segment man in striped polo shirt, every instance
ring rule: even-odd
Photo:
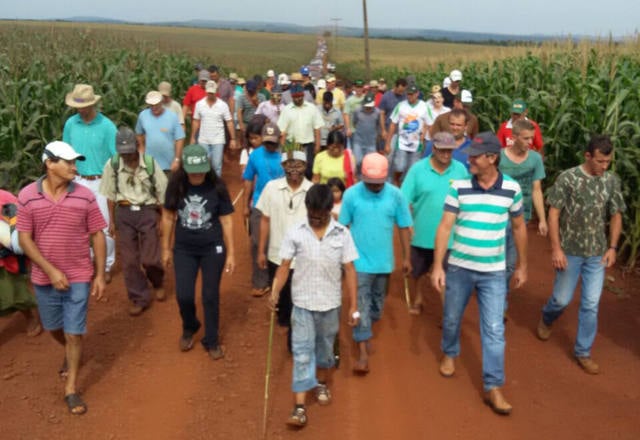
[[[106,246],[104,230],[106,224],[95,197],[90,189],[74,181],[77,173],[76,160],[84,161],[85,157],[79,154],[67,143],[56,141],[46,145],[42,158],[47,174],[20,191],[19,197],[17,228],[21,247],[33,263],[31,275],[43,327],[65,348],[65,359],[60,374],[66,378],[64,399],[71,414],[78,415],[85,413],[87,408],[77,391],[76,384],[82,349],[82,336],[86,331],[86,321],[89,292],[100,300],[105,290],[105,264]],[[90,240],[95,254],[95,275],[90,253]]]
[[[488,131],[478,135],[467,150],[469,158],[471,178],[454,181],[445,200],[444,213],[436,235],[432,282],[437,291],[441,291],[446,286],[443,319],[443,333],[441,345],[444,355],[440,364],[440,373],[445,377],[451,377],[455,371],[454,359],[460,352],[460,327],[463,314],[473,289],[476,290],[480,316],[480,329],[483,363],[483,381],[486,403],[497,413],[505,415],[510,413],[512,408],[502,395],[501,388],[504,384],[504,329],[503,316],[506,291],[505,274],[505,230],[510,220],[519,260],[512,277],[517,288],[526,281],[527,273],[526,250],[526,227],[524,222],[521,190],[518,183],[498,170],[501,146],[496,136]],[[453,229],[453,245],[450,252],[446,274],[443,268],[443,262],[450,234]]]

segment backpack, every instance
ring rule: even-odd
[[[146,169],[151,185],[150,191],[152,196],[156,198],[156,190],[154,174],[155,174],[155,169],[154,160],[152,156],[148,154],[144,153],[143,158]],[[118,171],[119,171],[120,157],[119,153],[117,153],[111,157],[111,166],[114,172],[115,180],[115,186],[116,196],[119,192]]]

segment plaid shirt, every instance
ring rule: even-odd
[[[341,306],[342,292],[341,286],[342,274],[342,265],[353,261],[359,257],[348,228],[331,219],[322,239],[318,238],[306,219],[302,223],[298,223],[288,230],[280,247],[280,257],[284,260],[296,259],[296,268],[293,275],[292,284],[292,301],[295,306],[313,311],[326,311]]]

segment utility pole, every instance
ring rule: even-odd
[[[334,31],[333,33],[334,37],[334,41],[333,58],[335,61],[337,57],[338,47],[338,39],[337,41],[338,33],[338,22],[342,20],[342,19],[337,17],[330,18],[330,20],[334,22]]]
[[[370,56],[369,45],[368,26],[367,9],[367,5],[366,0],[363,0],[363,6],[364,28],[364,49],[365,69],[365,73],[366,79],[367,83],[371,79]]]

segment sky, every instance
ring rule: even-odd
[[[640,0],[589,1],[585,0],[526,0],[518,2],[499,0],[367,0],[369,28],[413,28],[526,35],[531,34],[608,36],[610,32],[615,36],[631,35],[640,28]],[[48,19],[88,16],[143,22],[201,19],[278,22],[334,27],[331,18],[340,18],[339,26],[363,27],[362,0],[246,0],[233,2],[210,0],[159,1],[155,0],[108,0],[100,2],[81,0],[67,0],[60,2],[49,0],[34,0],[20,1],[0,0],[0,18]]]

